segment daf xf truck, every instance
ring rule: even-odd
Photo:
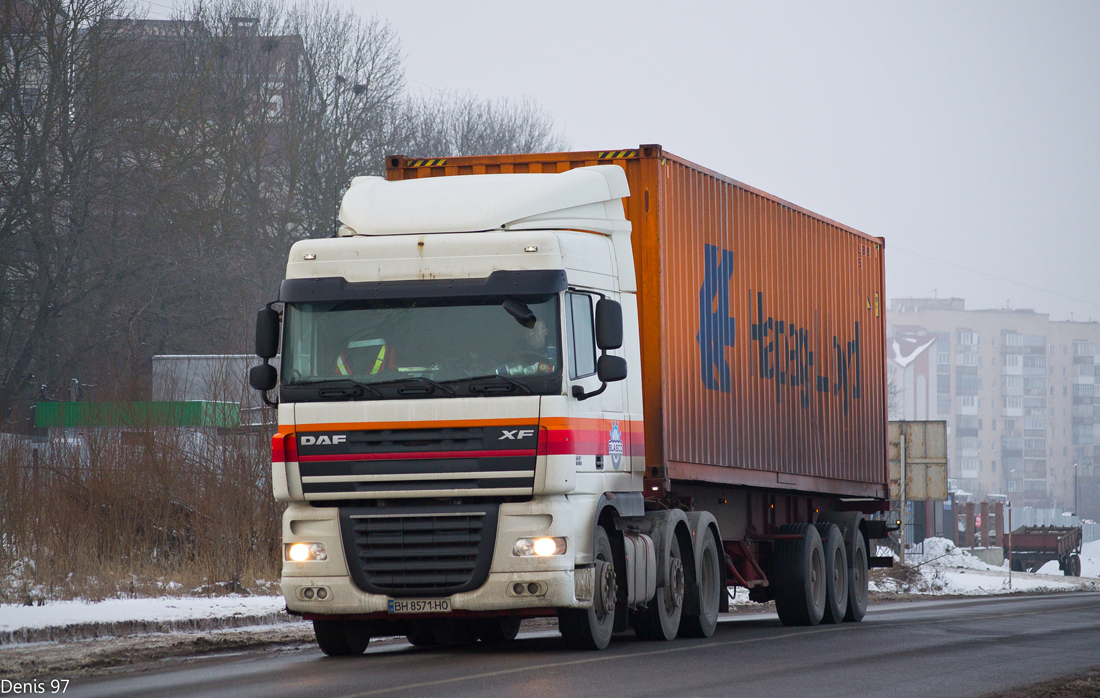
[[[886,534],[885,524],[866,515],[887,510],[887,431],[883,296],[883,242],[649,145],[624,150],[430,159],[388,158],[386,177],[356,177],[343,199],[337,235],[294,243],[277,299],[259,312],[256,353],[265,360],[249,378],[279,414],[272,450],[274,496],[285,503],[282,587],[289,610],[313,621],[320,649],[332,656],[362,653],[371,637],[405,634],[414,645],[513,639],[523,618],[555,615],[568,648],[603,649],[618,631],[658,640],[711,635],[732,587],[746,587],[753,601],[773,601],[785,624],[860,621],[867,606],[868,566],[881,563],[870,541]]]

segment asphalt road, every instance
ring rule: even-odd
[[[799,628],[783,627],[773,613],[724,617],[713,638],[662,643],[635,640],[630,633],[616,638],[608,650],[593,653],[567,652],[556,632],[525,633],[501,650],[479,646],[421,649],[402,643],[370,647],[364,657],[328,659],[315,649],[267,650],[167,664],[150,672],[72,681],[67,695],[153,698],[173,696],[202,696],[236,698],[400,696],[445,696],[551,698],[563,696],[761,696],[765,697],[850,696],[979,696],[1100,666],[1100,592],[1037,596],[897,603],[872,606],[863,623]]]

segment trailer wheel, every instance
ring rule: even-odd
[[[849,572],[844,540],[839,528],[834,523],[818,523],[814,525],[822,540],[826,581],[826,600],[822,622],[827,623],[839,623],[843,621],[847,610],[849,589],[848,580]]]
[[[655,597],[649,601],[646,608],[635,614],[632,620],[637,634],[641,639],[668,641],[675,639],[678,633],[682,615],[685,589],[685,579],[683,561],[679,539],[673,531],[668,544],[668,556],[663,562],[666,572],[664,585],[657,588]]]
[[[313,620],[315,636],[319,647],[323,653],[329,656],[352,656],[361,655],[367,648],[371,635],[357,623],[341,620]]]
[[[721,569],[719,565],[719,549],[712,532],[708,530],[700,550],[699,573],[696,587],[699,595],[698,604],[699,614],[681,617],[680,633],[689,637],[711,637],[716,628],[721,598],[721,594],[725,591],[722,581]]]
[[[1076,553],[1068,557],[1063,565],[1064,569],[1064,576],[1081,577],[1081,565],[1080,558]]]
[[[849,560],[848,579],[848,605],[844,618],[845,622],[858,622],[862,620],[866,613],[868,602],[868,587],[869,581],[867,555],[867,547],[860,542],[853,549],[855,555]],[[861,540],[863,534],[858,534]]]
[[[848,591],[847,608],[844,618],[844,622],[860,622],[865,615],[868,602],[869,569],[867,544],[860,527],[865,517],[859,512],[827,512],[818,516],[818,523],[832,523],[838,526],[845,541],[848,563]]]
[[[608,534],[602,526],[597,526],[593,543],[593,556],[595,563],[595,579],[592,609],[559,609],[559,629],[567,647],[576,650],[602,650],[608,646],[614,628],[615,608],[617,589],[613,560],[613,555]]]
[[[813,524],[805,523],[784,524],[778,533],[799,537],[776,540],[775,545],[773,563],[776,608],[780,619],[784,625],[818,625],[823,617],[826,600],[826,580],[824,554],[820,536]]]
[[[477,623],[477,636],[483,642],[489,644],[502,644],[514,640],[518,634],[522,619],[517,617],[502,617],[485,619]]]

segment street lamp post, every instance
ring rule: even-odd
[[[1078,472],[1079,464],[1075,463],[1073,467],[1074,467],[1074,515],[1079,517],[1078,504]]]

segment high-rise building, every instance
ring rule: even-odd
[[[1004,493],[1016,505],[1045,507],[1059,506],[1088,518],[1100,518],[1100,394],[1094,395],[1100,364],[1100,322],[1052,321],[1048,315],[1031,310],[967,310],[963,299],[894,298],[887,315],[890,419],[940,419],[948,421],[949,476],[958,489],[980,496]]]

